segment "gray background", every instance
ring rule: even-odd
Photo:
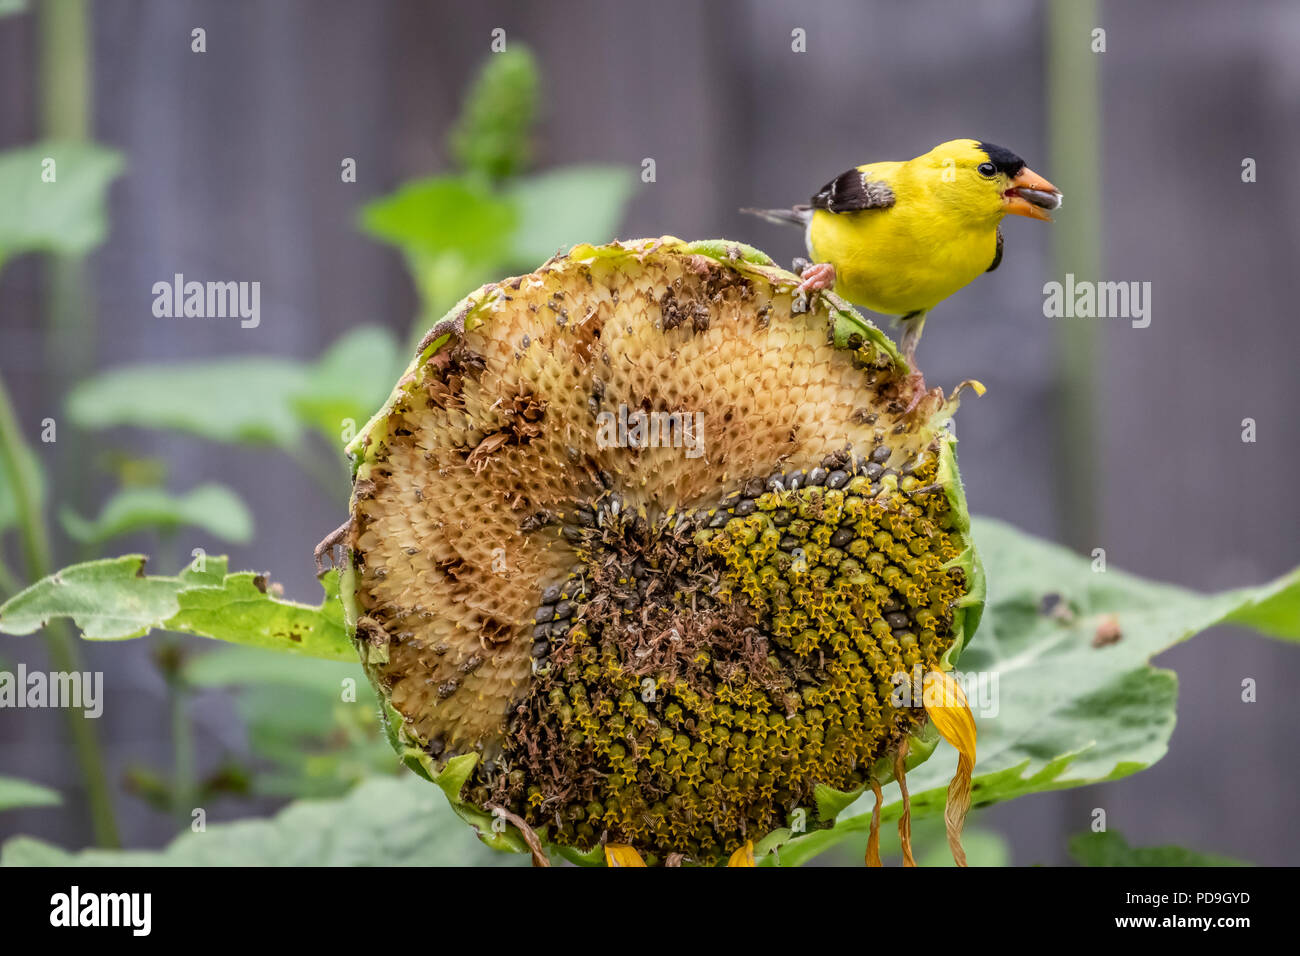
[[[941,140],[966,135],[1010,146],[1067,193],[1067,205],[1099,204],[1104,228],[1104,278],[1152,282],[1153,322],[1145,331],[1105,322],[1097,394],[1100,525],[1095,537],[1115,566],[1205,590],[1259,582],[1297,563],[1297,503],[1297,232],[1300,228],[1300,2],[1134,2],[1103,5],[1101,194],[1073,194],[1046,153],[1044,7],[1028,0],[933,2],[492,3],[120,2],[93,5],[95,137],[124,151],[130,168],[111,191],[111,236],[91,260],[96,366],[241,353],[309,357],[354,324],[380,322],[404,334],[417,304],[397,254],[362,237],[354,225],[358,206],[408,178],[446,168],[442,137],[495,26],[534,48],[544,72],[545,118],[538,137],[538,163],[657,161],[658,183],[642,186],[619,235],[725,236],[755,243],[784,262],[801,251],[799,235],[737,215],[738,206],[800,201],[833,175],[860,161],[913,156]],[[1295,689],[1300,663],[1295,649],[1221,629],[1159,658],[1181,676],[1179,723],[1167,758],[1151,770],[1104,787],[1024,798],[982,817],[1010,838],[1016,863],[1063,862],[1066,837],[1086,829],[1093,806],[1138,844],[1177,843],[1277,865],[1296,861]],[[920,355],[933,382],[981,378],[990,394],[962,409],[960,455],[971,508],[1058,537],[1052,440],[1056,323],[1041,316],[1041,286],[1051,275],[1048,225],[1018,219],[1007,222],[1005,263],[933,313]],[[285,460],[176,437],[133,431],[114,438],[170,462],[174,489],[218,479],[244,494],[259,521],[256,541],[231,553],[234,566],[271,569],[293,597],[314,597],[309,549],[343,512]],[[71,792],[66,808],[0,815],[0,838],[23,831],[76,847],[88,841],[58,713],[6,711],[0,719],[0,770]],[[168,765],[163,688],[140,643],[88,649],[91,665],[106,672],[111,705],[99,725],[116,776],[129,761]],[[1,370],[34,437],[40,417],[60,414],[61,398],[45,373],[41,261],[15,262],[0,280]],[[262,281],[262,326],[153,319],[151,285],[176,273]],[[25,16],[0,22],[0,148],[37,136],[35,24]],[[241,743],[226,699],[209,694],[196,710],[203,767]],[[82,496],[94,503],[110,490],[71,428],[60,432],[57,464],[92,485]],[[172,830],[165,816],[118,797],[126,844],[158,845]],[[39,644],[7,639],[0,656],[40,666]],[[1259,679],[1259,703],[1239,702],[1241,677]],[[339,183],[341,157],[358,159],[359,183]],[[1240,183],[1241,157],[1258,159],[1259,183]],[[190,53],[189,29],[206,27],[208,53]],[[809,53],[790,52],[790,30],[807,29]],[[1257,419],[1258,443],[1241,443],[1240,421]],[[212,819],[248,810],[227,804]]]

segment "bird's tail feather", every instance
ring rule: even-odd
[[[741,209],[741,212],[757,216],[769,222],[787,225],[806,226],[812,217],[812,207],[805,205],[801,205],[786,209],[763,209],[746,207]]]

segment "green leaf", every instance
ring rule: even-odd
[[[102,241],[107,231],[105,200],[108,184],[121,173],[124,164],[118,152],[90,143],[48,141],[0,153],[0,262],[20,253],[43,251],[74,255],[87,252]],[[43,176],[50,167],[46,160],[53,160],[54,182],[45,182]]]
[[[291,449],[300,442],[301,427],[292,409],[292,398],[305,388],[309,375],[300,363],[274,358],[243,357],[200,362],[130,366],[112,371],[82,383],[70,395],[67,408],[70,418],[79,428],[96,429],[121,426],[176,430],[214,441],[271,444]]]
[[[344,622],[336,573],[321,578],[326,592],[322,604],[315,607],[277,599],[264,576],[248,572],[227,574],[227,558],[208,556],[202,572],[189,567],[176,577],[146,576],[142,554],[76,564],[33,584],[0,606],[0,633],[30,634],[56,617],[71,618],[87,640],[117,640],[144,636],[152,629],[177,631],[234,643],[335,660],[356,660]]]
[[[1005,838],[991,830],[968,826],[963,832],[962,843],[967,856],[967,865],[971,867],[1003,867],[1011,865],[1011,850]],[[924,849],[917,847],[916,861],[920,867],[956,867],[946,840],[941,837],[933,840]]]
[[[515,234],[511,252],[511,264],[521,269],[533,269],[559,251],[563,251],[580,242],[601,243],[614,239],[637,180],[631,170],[620,166],[590,165],[565,167],[518,179],[511,183],[509,194],[519,210],[519,227]]]
[[[534,58],[526,48],[517,45],[489,56],[466,97],[459,119],[449,135],[449,144],[452,154],[463,169],[497,179],[516,174],[526,167],[531,158],[530,133],[537,107],[539,78]]]
[[[296,802],[270,819],[208,825],[205,831],[183,834],[162,851],[128,851],[88,850],[73,854],[31,837],[17,837],[6,842],[0,855],[2,866],[388,866],[527,865],[528,857],[489,851],[459,820],[435,788],[409,774],[400,779],[371,779],[340,798]]]
[[[55,790],[24,780],[7,776],[0,776],[0,811],[18,808],[51,806],[61,804],[61,796]]]
[[[361,212],[362,228],[371,235],[422,258],[452,257],[467,266],[501,262],[509,251],[511,237],[518,221],[518,214],[512,202],[495,192],[484,182],[474,178],[442,176],[409,181],[393,194],[368,203]]]
[[[137,365],[120,368],[84,382],[73,391],[68,401],[68,413],[76,426],[92,429],[127,426],[179,431],[212,441],[273,445],[292,452],[301,446],[306,426],[319,430],[332,445],[341,441],[345,418],[363,424],[389,393],[393,376],[401,365],[393,335],[380,327],[362,326],[336,340],[318,361],[308,364],[288,359],[257,357],[224,358],[199,362]]]
[[[27,12],[27,0],[0,0],[0,18]]]
[[[978,753],[972,785],[973,806],[980,807],[1030,793],[1116,780],[1150,766],[1164,756],[1176,717],[1177,676],[1148,664],[1152,656],[1218,623],[1243,624],[1284,639],[1300,639],[1300,569],[1261,587],[1207,595],[1142,579],[1114,569],[1094,573],[1091,561],[994,520],[976,519],[973,534],[987,573],[988,601],[977,637],[961,656],[960,669],[967,674],[985,674],[989,691],[997,680],[996,714],[972,697],[978,733]],[[914,816],[941,813],[957,756],[943,744],[932,759],[908,773]],[[870,794],[844,813],[833,828],[797,837],[781,848],[781,864],[797,865],[839,841],[869,828]],[[1116,642],[1094,647],[1099,627],[1114,620],[1123,636]],[[881,818],[895,819],[901,810],[891,783]],[[1044,601],[1056,603],[1056,614],[1043,612]]]
[[[162,489],[137,488],[120,491],[108,501],[96,519],[88,521],[66,508],[60,512],[60,519],[68,535],[81,543],[99,544],[114,537],[145,529],[158,529],[169,533],[185,526],[198,528],[217,538],[230,542],[245,543],[253,537],[252,515],[237,494],[222,485],[204,484],[183,495],[174,495]]]
[[[291,407],[300,421],[315,428],[336,448],[352,438],[346,433],[345,421],[352,421],[351,433],[355,433],[383,403],[391,389],[393,380],[405,366],[407,360],[400,358],[395,338],[388,330],[375,326],[364,326],[351,331],[333,343],[309,371],[301,386],[290,397]]]
[[[273,688],[300,687],[335,699],[339,698],[343,681],[350,678],[357,680],[357,697],[365,706],[375,699],[364,671],[354,655],[351,660],[310,659],[280,654],[259,647],[231,646],[216,646],[206,652],[187,656],[184,665],[184,679],[190,685],[201,688],[264,686]]]
[[[1081,865],[1092,867],[1229,867],[1250,865],[1245,862],[1222,856],[1202,853],[1174,846],[1139,848],[1130,847],[1122,835],[1114,830],[1096,833],[1090,832],[1073,837],[1068,844],[1070,853]]]
[[[252,783],[255,793],[295,796],[336,796],[367,776],[395,773],[399,767],[378,720],[379,700],[359,664],[291,657],[259,649],[230,646],[192,657],[186,661],[185,680],[196,687],[234,687],[237,711],[248,730],[251,751],[275,766],[269,770],[258,770]]]

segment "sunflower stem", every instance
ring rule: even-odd
[[[1048,111],[1049,149],[1054,178],[1066,194],[1082,196],[1052,227],[1053,273],[1061,283],[1069,272],[1079,280],[1097,281],[1100,274],[1100,144],[1098,54],[1092,51],[1093,32],[1099,25],[1097,0],[1052,0],[1048,10]],[[1065,542],[1078,549],[1093,548],[1097,524],[1096,416],[1102,397],[1095,378],[1100,351],[1096,319],[1064,319],[1058,323],[1057,358],[1059,383],[1056,464],[1057,509]]]

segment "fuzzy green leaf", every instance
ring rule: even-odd
[[[92,522],[65,508],[60,513],[60,519],[68,535],[75,540],[90,544],[99,544],[114,537],[146,529],[157,529],[168,533],[183,527],[194,527],[224,541],[246,543],[253,537],[253,522],[251,513],[237,494],[222,485],[204,484],[183,495],[174,495],[162,489],[150,488],[125,489],[112,497]]]
[[[73,854],[35,838],[19,837],[6,842],[0,855],[0,866],[388,866],[527,865],[527,857],[488,851],[458,819],[437,790],[411,775],[398,779],[370,779],[338,799],[306,800],[292,804],[271,819],[212,824],[204,832],[183,834],[162,851],[123,851],[89,850]]]
[[[1226,867],[1250,865],[1242,861],[1217,855],[1202,853],[1174,846],[1137,848],[1129,846],[1125,838],[1116,831],[1080,834],[1069,841],[1070,855],[1085,867]]]
[[[17,808],[51,806],[61,804],[61,797],[58,792],[48,788],[22,779],[6,776],[0,776],[0,811]]]
[[[978,752],[972,786],[973,806],[980,807],[1030,793],[1118,779],[1150,766],[1164,756],[1176,717],[1177,679],[1172,672],[1150,666],[1151,657],[1207,628],[1226,623],[1250,626],[1281,639],[1300,640],[1300,569],[1261,587],[1210,595],[1144,580],[1115,569],[1094,573],[1092,562],[1056,545],[1028,536],[1000,522],[977,518],[973,534],[987,572],[988,600],[978,635],[961,656],[959,670],[997,680],[996,714],[972,698],[978,733]],[[941,814],[957,756],[942,744],[932,759],[908,773],[914,815]],[[793,866],[870,825],[870,796],[845,811],[834,828],[797,837],[781,848],[781,864]],[[1093,646],[1099,628],[1113,621],[1122,635],[1117,642]],[[896,819],[901,808],[891,784],[882,819]],[[1056,614],[1043,613],[1044,601],[1057,606]]]
[[[47,141],[0,153],[0,262],[20,253],[42,251],[73,255],[85,253],[103,241],[107,228],[105,200],[108,184],[122,172],[123,162],[119,152],[90,143]],[[51,169],[55,181],[46,181]]]
[[[38,581],[0,606],[0,632],[29,635],[56,617],[70,618],[88,640],[115,640],[141,637],[153,629],[176,631],[246,645],[335,660],[356,660],[345,626],[336,575],[328,574],[322,580],[326,593],[323,603],[315,607],[277,599],[263,576],[250,572],[226,573],[226,557],[207,556],[205,571],[188,568],[175,577],[145,576],[143,555],[131,555],[74,565]]]

